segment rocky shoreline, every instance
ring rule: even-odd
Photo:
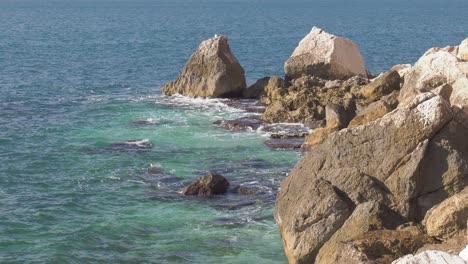
[[[300,148],[306,153],[281,185],[276,199],[275,218],[280,230],[288,263],[397,263],[438,263],[442,259],[452,258],[454,263],[466,263],[467,248],[461,252],[467,244],[468,193],[468,38],[458,46],[430,49],[413,65],[398,65],[376,77],[367,70],[358,48],[351,40],[333,35],[315,27],[299,44],[285,64],[285,77],[266,77],[247,87],[243,69],[230,49],[226,36],[217,36],[203,42],[191,57],[175,81],[167,84],[161,90],[164,95],[180,94],[195,97],[249,98],[258,100],[257,115],[236,120],[219,120],[216,124],[233,131],[264,128],[271,129],[271,138],[265,144],[275,148]],[[275,133],[273,123],[299,123],[311,130],[293,129],[286,133]],[[222,182],[223,192],[202,189],[202,194],[223,193],[228,185],[221,179],[216,180]]]

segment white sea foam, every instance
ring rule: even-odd
[[[172,105],[180,107],[191,107],[205,109],[210,110],[214,110],[230,112],[245,112],[244,110],[232,107],[225,103],[230,99],[206,98],[192,98],[177,94],[172,96],[162,96],[158,98],[157,103],[160,103],[164,105]]]

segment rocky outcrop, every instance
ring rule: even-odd
[[[428,235],[442,239],[450,238],[458,234],[464,234],[467,232],[468,210],[468,186],[464,190],[457,194],[452,196],[428,211],[423,222],[426,228]]]
[[[182,71],[174,81],[167,84],[161,88],[161,92],[166,95],[180,94],[195,97],[241,97],[243,91],[246,87],[246,82],[243,69],[231,51],[229,46],[227,37],[223,36],[217,36],[202,42],[197,50],[190,58]]]
[[[308,35],[302,39],[290,57],[286,62],[284,67],[286,75],[289,79],[295,79],[306,75],[320,77],[326,79],[345,79],[357,75],[367,77],[367,74],[362,57],[356,45],[350,40],[345,38],[332,35],[314,26]]]
[[[321,203],[327,196],[317,196],[310,190],[315,187],[309,186],[319,180],[331,185],[333,189],[356,205],[370,201],[378,202],[386,205],[407,220],[421,221],[427,211],[433,206],[449,196],[461,191],[467,184],[465,166],[468,159],[460,149],[467,149],[462,137],[467,134],[464,127],[457,123],[448,101],[431,93],[417,95],[412,102],[389,113],[382,118],[367,124],[333,133],[322,143],[315,146],[294,168],[290,174],[282,183],[278,194],[275,214],[283,239],[285,251],[291,263],[302,263],[315,260],[315,256],[322,246],[342,227],[342,217],[335,224],[332,233],[318,238],[314,237],[315,231],[309,232],[307,225],[302,225],[300,232],[294,229],[298,222],[307,222],[309,217],[315,213],[314,208],[325,206]],[[320,218],[313,217],[314,221],[320,221]]]
[[[434,48],[426,52],[409,71],[406,75],[404,84],[401,90],[399,102],[404,105],[409,103],[415,95],[429,91],[431,91],[442,85],[447,84],[451,85],[461,78],[465,77],[468,73],[468,61],[462,61],[457,56],[458,47],[448,48],[441,49]]]
[[[227,192],[229,185],[230,185],[227,179],[221,175],[216,173],[209,173],[208,175],[200,178],[189,185],[178,191],[185,195],[197,196],[206,197],[223,194]]]

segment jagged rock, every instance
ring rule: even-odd
[[[275,217],[281,231],[284,249],[289,263],[313,263],[316,255],[321,246],[340,228],[352,212],[355,206],[328,182],[322,179],[311,179],[307,184],[303,184],[303,188],[304,192],[296,193],[298,195],[287,197],[283,196],[288,193],[289,186],[283,184],[282,191],[278,195]]]
[[[340,243],[337,250],[336,255],[337,257],[334,263],[339,264],[387,264],[394,260],[407,254],[410,254],[414,252],[424,244],[433,242],[433,240],[421,233],[416,233],[404,230],[377,230],[364,233],[349,241]]]
[[[189,185],[178,191],[185,195],[197,196],[206,197],[223,194],[227,192],[229,185],[230,185],[227,179],[221,175],[216,173],[209,173],[208,175],[200,178]]]
[[[425,225],[428,235],[442,239],[446,239],[454,236],[460,233],[466,233],[467,229],[468,213],[468,186],[463,191],[445,200],[428,211],[424,219],[423,224]]]
[[[341,106],[345,108],[347,112],[352,113],[356,109],[355,98],[351,91],[358,90],[360,86],[367,84],[369,80],[359,77],[354,77],[345,81],[336,82],[327,88],[326,85],[329,81],[316,77],[306,76],[293,80],[288,88],[283,88],[274,96],[271,94],[262,98],[264,102],[269,105],[261,118],[269,122],[292,122],[313,123],[325,119],[325,109],[326,105],[332,104]]]
[[[350,128],[358,126],[369,123],[378,119],[382,117],[386,114],[390,112],[391,112],[392,108],[386,103],[382,101],[378,101],[373,103],[372,103],[366,108],[358,113],[351,121],[348,126]]]
[[[426,167],[432,169],[432,173],[424,173],[421,164],[429,162],[431,158],[443,158],[442,153],[430,153],[438,150],[435,145],[442,129],[452,120],[453,116],[449,103],[441,97],[428,93],[416,96],[412,103],[388,113],[385,117],[365,125],[341,130],[332,134],[322,143],[315,146],[313,151],[307,153],[296,165],[289,175],[282,183],[278,194],[275,214],[289,260],[293,263],[312,262],[314,254],[319,248],[321,243],[329,240],[311,236],[304,238],[303,233],[315,234],[303,229],[299,232],[295,231],[295,223],[305,221],[319,203],[308,204],[319,199],[312,191],[316,180],[320,179],[325,181],[356,204],[372,201],[383,203],[410,220],[418,218],[425,211],[425,206],[433,203],[432,193],[440,194],[463,189],[466,183],[459,179],[464,179],[463,168],[456,167],[460,162],[445,167],[444,163],[438,164],[433,161]],[[301,248],[309,249],[307,254],[294,250],[298,246],[290,241],[300,241]],[[451,133],[461,136],[460,131],[451,131]],[[341,224],[335,225],[337,231]],[[453,147],[451,142],[444,143]],[[447,168],[453,171],[447,173]],[[325,196],[319,196],[322,201]],[[430,181],[435,183],[426,184]]]
[[[378,101],[381,97],[389,94],[395,90],[400,90],[400,76],[396,70],[391,70],[385,73],[384,73],[367,85],[363,87],[359,90],[359,94],[363,97],[365,101],[370,102]]]
[[[458,56],[461,60],[468,61],[468,38],[467,38],[459,45]]]
[[[394,91],[388,95],[382,97],[380,100],[381,101],[385,103],[393,110],[397,107],[399,103],[398,99],[399,95],[399,91],[395,90],[397,91]]]
[[[288,85],[286,81],[276,76],[271,77],[265,77],[256,81],[255,83],[243,91],[243,98],[249,98],[258,99],[262,98],[262,102],[265,104],[269,104],[271,102],[267,99],[276,100],[282,96],[286,93],[286,89]]]
[[[310,33],[301,40],[289,59],[286,62],[284,67],[286,75],[289,79],[295,79],[305,75],[317,76],[326,79],[345,79],[357,75],[367,77],[367,74],[362,57],[356,45],[350,40],[345,38],[332,35],[314,26]]]
[[[442,251],[436,251],[428,250],[415,255],[408,255],[401,258],[392,262],[392,264],[420,264],[418,263],[425,264],[466,264],[463,258],[459,256],[450,254]]]
[[[403,221],[402,217],[385,206],[376,202],[367,202],[359,205],[356,208],[340,229],[332,236],[330,240],[323,245],[318,254],[315,261],[316,264],[335,264],[340,257],[337,254],[339,251],[340,244],[345,241],[348,241],[369,231],[384,229],[393,229]]]
[[[400,93],[400,105],[403,106],[409,103],[415,95],[429,91],[447,83],[451,85],[461,78],[465,77],[468,72],[468,62],[460,61],[455,54],[451,53],[450,50],[442,49],[438,50],[429,50],[426,54],[422,56],[405,76],[405,81]]]
[[[217,36],[202,42],[197,50],[190,58],[182,71],[174,81],[167,84],[161,88],[162,93],[166,95],[180,94],[188,96],[199,97],[234,97],[241,96],[243,91],[246,87],[246,83],[244,74],[244,70],[231,51],[229,46],[227,37],[223,36]]]

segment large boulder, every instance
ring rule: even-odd
[[[317,213],[314,209],[325,205],[326,195],[318,195],[312,191],[316,187],[316,180],[325,181],[341,196],[351,200],[356,205],[370,201],[378,202],[386,205],[409,220],[420,220],[433,205],[462,190],[466,186],[465,157],[462,152],[457,152],[456,141],[461,141],[460,149],[464,147],[464,130],[452,123],[453,113],[448,102],[440,96],[435,96],[431,92],[416,96],[408,106],[398,108],[379,120],[353,128],[348,128],[332,134],[322,143],[317,145],[298,162],[290,174],[282,183],[277,198],[275,217],[278,221],[286,252],[291,263],[313,262],[320,248],[342,225],[342,217],[334,223],[328,223],[334,227],[325,236],[315,237],[315,231],[308,230],[309,226],[303,224],[299,232],[295,227],[297,222],[308,222],[311,214]],[[445,140],[441,143],[440,139],[450,137],[455,141]],[[301,251],[295,250],[300,243]],[[437,163],[444,158],[449,160]]]
[[[223,194],[227,192],[229,185],[230,185],[227,179],[221,175],[216,173],[209,173],[209,174],[196,180],[189,185],[181,189],[179,192],[185,195],[206,197]]]
[[[231,51],[228,42],[228,38],[224,36],[214,36],[216,37],[203,41],[199,46],[198,50],[193,53],[182,71],[174,81],[167,84],[161,88],[162,93],[166,95],[180,94],[195,97],[238,97],[242,96],[242,92],[246,87],[246,82],[244,74],[244,70]]]
[[[461,78],[465,77],[468,73],[468,61],[463,61],[458,58],[454,48],[435,49],[433,48],[425,53],[408,72],[405,77],[404,83],[400,93],[400,105],[403,106],[411,102],[415,95],[426,92],[431,91],[444,84],[449,84],[451,85]]]
[[[372,102],[379,100],[382,97],[389,94],[395,90],[400,90],[400,76],[397,70],[391,70],[386,72],[379,76],[369,84],[363,87],[359,90],[359,94],[363,97],[365,101]]]
[[[317,27],[313,27],[310,33],[301,40],[289,59],[286,62],[284,67],[286,76],[290,79],[295,79],[305,75],[315,76],[327,79],[345,79],[357,75],[367,77],[367,74],[362,57],[357,46],[350,40],[345,38],[332,35]]]
[[[450,96],[450,100],[452,104],[452,105],[456,106],[461,109],[467,114],[468,114],[468,78],[463,77],[463,78],[458,79],[452,86],[452,91]],[[467,76],[468,77],[468,73]]]
[[[426,228],[428,235],[442,239],[446,239],[454,236],[457,234],[463,234],[467,232],[468,210],[468,186],[463,191],[447,199],[430,210],[427,213],[423,222]]]
[[[309,183],[304,185],[304,192],[298,193],[294,196],[282,196],[288,192],[281,191],[278,195],[275,217],[281,231],[284,249],[289,263],[313,263],[316,255],[323,244],[330,239],[352,213],[354,206],[352,202],[328,182],[322,179],[311,179]],[[289,189],[287,185],[281,188]]]

